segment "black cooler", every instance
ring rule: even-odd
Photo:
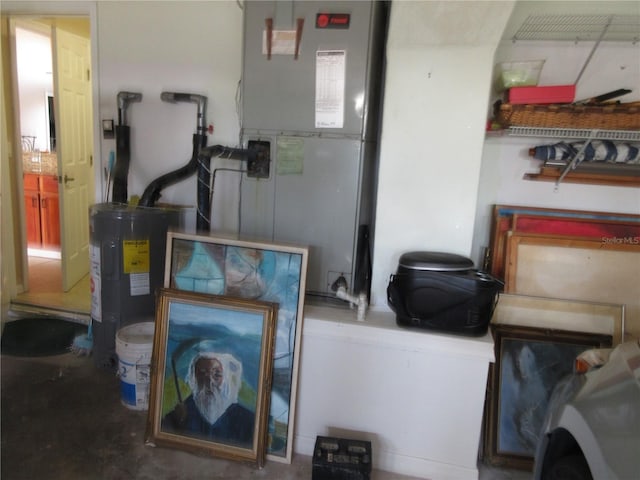
[[[502,282],[487,273],[476,270],[472,261],[464,256],[440,252],[407,252],[400,257],[396,274],[392,275],[387,290],[387,298],[389,306],[396,314],[397,325],[470,336],[480,336],[487,332],[497,297],[503,286]]]

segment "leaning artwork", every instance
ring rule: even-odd
[[[493,465],[526,470],[532,470],[535,451],[547,406],[553,389],[560,380],[571,373],[575,357],[580,353],[591,348],[611,347],[611,335],[555,330],[543,328],[493,324],[492,329],[494,337],[496,360],[490,371],[486,422],[485,455],[488,462]]]
[[[259,468],[264,464],[266,449],[266,438],[277,307],[274,303],[164,289],[159,294],[153,352],[153,367],[146,441],[152,445],[177,448],[217,457],[254,462]]]
[[[308,250],[306,247],[268,242],[258,242],[201,234],[193,235],[180,232],[169,232],[167,236],[167,251],[165,267],[165,287],[181,290],[273,302],[279,304],[274,355],[274,366],[267,439],[267,459],[290,464],[292,456],[298,370],[299,363]]]

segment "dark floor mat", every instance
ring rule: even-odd
[[[67,353],[76,336],[87,332],[87,326],[59,318],[43,317],[30,317],[9,322],[4,327],[1,340],[1,353],[7,355],[32,357],[56,355]]]

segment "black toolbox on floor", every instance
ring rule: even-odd
[[[387,290],[387,300],[390,307],[396,314],[396,321],[398,325],[461,335],[474,336],[484,335],[487,331],[499,293],[503,288],[503,283],[487,273],[475,270],[473,262],[468,258],[454,254],[439,252],[418,252],[407,252],[400,257],[396,274],[392,275]]]
[[[342,439],[333,437],[317,436],[312,461],[312,480],[369,480],[372,468],[372,461],[371,442],[367,441]]]

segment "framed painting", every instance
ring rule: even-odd
[[[500,293],[494,314],[491,320],[492,324],[533,327],[556,330],[575,331],[608,335],[612,335],[612,346],[616,346],[624,341],[625,321],[625,305],[589,301],[571,300],[515,294]]]
[[[496,359],[490,370],[485,435],[484,456],[492,465],[531,470],[536,447],[551,393],[558,382],[564,377],[572,373],[575,357],[584,351],[593,348],[611,347],[611,336],[597,334],[505,325],[492,325]]]
[[[507,261],[505,257],[508,234],[513,232],[589,238],[607,244],[640,244],[640,215],[602,212],[555,209],[507,205],[494,205],[492,217],[488,265],[484,266],[492,275],[504,280]]]
[[[637,281],[640,270],[640,243],[628,243],[604,242],[600,239],[590,239],[511,232],[508,236],[506,258],[505,293],[564,299],[621,304],[625,306],[625,334],[635,337],[640,336],[640,282]]]
[[[277,322],[267,441],[267,459],[290,464],[292,456],[297,383],[308,255],[308,248],[299,246],[251,241],[220,237],[169,232],[167,236],[167,253],[165,265],[165,286],[184,291],[191,291],[273,302],[279,305]]]
[[[172,447],[210,456],[253,462],[260,468],[265,464],[266,438],[277,305],[273,303],[165,289],[159,292],[154,336],[151,383],[146,443],[155,446]]]

